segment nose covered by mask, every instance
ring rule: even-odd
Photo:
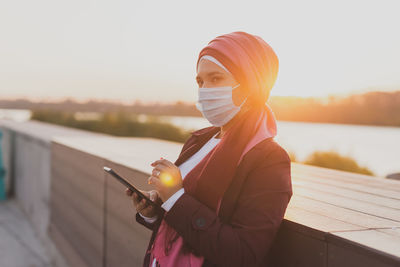
[[[228,86],[221,87],[203,88],[198,88],[198,102],[196,103],[196,107],[211,124],[218,127],[223,125],[230,121],[240,110],[243,105],[247,99],[247,96],[245,99],[240,105],[241,106],[236,106],[233,102],[232,93],[233,89],[237,88],[241,84],[239,84],[234,87]]]

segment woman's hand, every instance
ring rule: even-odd
[[[128,187],[125,191],[128,196],[132,197],[133,203],[137,211],[138,212],[144,216],[148,217],[152,217],[156,215],[156,208],[148,203],[147,202],[146,204],[147,200],[143,198],[140,202],[139,197],[136,192],[132,192]],[[154,202],[159,198],[158,192],[156,190],[146,191],[138,190],[148,197]]]
[[[158,192],[161,199],[164,202],[180,189],[183,187],[182,177],[179,168],[173,163],[165,159],[161,158],[160,160],[157,160],[150,164],[154,167],[151,175],[148,179],[148,184],[153,184]]]

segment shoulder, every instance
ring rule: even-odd
[[[256,144],[252,149],[248,151],[244,157],[248,161],[254,161],[259,164],[272,164],[281,162],[282,163],[286,163],[290,164],[291,161],[289,155],[285,149],[278,143],[272,138],[268,138]]]
[[[279,191],[292,192],[291,173],[291,161],[287,151],[272,138],[267,138],[256,145],[243,157],[243,171],[247,174],[246,183],[264,188],[268,191]]]

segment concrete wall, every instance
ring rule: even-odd
[[[87,135],[102,136],[101,135],[54,125],[34,121],[28,122],[16,122],[5,120],[0,120],[0,129],[3,133],[2,146],[3,159],[5,164],[6,174],[6,186],[9,197],[15,195],[23,209],[30,219],[34,227],[41,237],[47,236],[47,230],[49,223],[49,204],[51,173],[51,142],[53,137],[58,136],[83,136]]]
[[[2,151],[3,159],[6,171],[5,181],[8,198],[15,197],[23,211],[28,217],[42,243],[46,245],[49,252],[61,266],[65,265],[65,261],[54,246],[52,242],[49,238],[48,232],[50,223],[50,201],[51,167],[52,161],[51,157],[52,138],[56,136],[102,136],[102,135],[34,121],[26,122],[16,122],[8,120],[0,120],[0,130],[3,134],[2,143]]]
[[[3,155],[6,171],[7,169],[6,181],[9,198],[13,195],[17,198],[24,211],[29,217],[35,229],[41,237],[46,236],[46,229],[49,219],[49,211],[48,207],[49,199],[50,167],[50,143],[40,139],[35,138],[26,134],[2,127],[2,131],[4,135],[2,147],[4,148]]]
[[[107,166],[112,168],[139,188],[147,191],[153,188],[147,184],[147,178],[152,168],[148,163],[161,156],[168,158],[176,158],[180,151],[182,144],[149,138],[97,137],[74,137],[53,138],[51,151],[51,176],[50,235],[57,245],[62,251],[72,266],[141,266],[146,249],[152,232],[135,221],[135,211],[130,198],[125,195],[125,187],[104,171],[102,167]]]
[[[143,189],[150,189],[146,183],[147,177],[144,173],[97,156],[80,151],[55,142],[52,147],[52,176],[50,209],[51,211],[49,232],[51,237],[66,256],[71,266],[140,266],[151,234],[149,230],[136,222],[134,217],[135,213],[131,201],[124,193],[125,188],[118,182],[103,171],[103,166],[108,166],[116,170],[123,176],[128,178],[134,184]]]
[[[124,187],[104,172],[103,166],[112,167],[140,188],[148,191],[152,188],[146,183],[150,167],[148,158],[154,159],[163,156],[176,157],[180,151],[181,144],[148,138],[120,138],[35,121],[19,122],[0,120],[0,129],[3,133],[2,150],[5,167],[7,171],[6,181],[9,197],[15,197],[41,239],[49,248],[57,263],[62,266],[140,266],[151,234],[150,230],[137,223],[134,217],[135,213],[131,200],[124,194]],[[160,150],[148,150],[149,143],[158,146]]]

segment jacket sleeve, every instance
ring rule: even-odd
[[[172,227],[200,254],[210,261],[219,266],[259,266],[268,252],[272,244],[283,218],[288,204],[292,195],[292,189],[290,167],[290,160],[286,151],[281,148],[272,150],[259,165],[249,173],[243,185],[235,210],[229,223],[223,223],[214,211],[189,194],[185,192],[165,215],[166,222]]]
[[[140,216],[139,212],[136,212],[135,218],[137,222],[141,224],[147,228],[153,231],[157,221],[159,220],[159,216],[156,221],[152,223],[146,222],[144,218]]]
[[[151,223],[147,222],[140,214],[139,212],[136,212],[135,217],[136,222],[140,223],[141,224],[147,228],[153,231],[155,227],[163,217],[165,210],[161,208],[157,211],[156,215],[158,219]],[[161,206],[164,202],[163,203],[161,199],[158,199],[156,202]]]
[[[145,221],[149,223],[152,223],[157,220],[158,216],[157,214],[152,217],[147,217],[143,215],[139,212],[139,215],[143,218],[144,218]]]

